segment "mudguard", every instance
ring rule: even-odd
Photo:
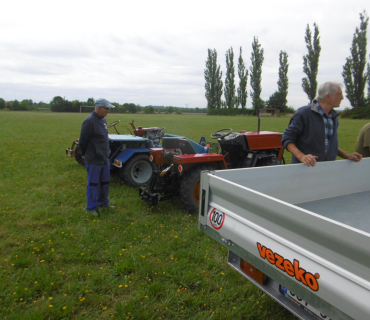
[[[130,148],[124,150],[116,157],[115,158],[112,164],[113,165],[117,167],[121,167],[122,165],[123,164],[131,158],[134,154],[139,153],[148,153],[149,156],[150,149],[148,148]],[[122,164],[120,166],[116,164],[116,161],[118,161]]]

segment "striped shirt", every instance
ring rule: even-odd
[[[331,138],[333,134],[333,130],[334,126],[333,117],[331,112],[329,112],[329,117],[326,113],[321,107],[319,103],[317,102],[316,104],[318,111],[322,116],[324,122],[325,130],[325,154],[328,151]]]

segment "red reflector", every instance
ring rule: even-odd
[[[259,270],[249,263],[245,261],[241,258],[240,261],[240,269],[245,273],[258,282],[263,285],[264,285],[265,281],[265,277],[264,273]]]
[[[115,164],[119,167],[123,166],[121,165],[121,161],[117,160],[115,160]]]
[[[180,165],[179,164],[178,169],[180,173],[184,170],[183,169],[182,165]]]
[[[149,158],[152,163],[154,159],[153,155],[150,155],[150,158]]]

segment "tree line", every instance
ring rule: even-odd
[[[6,101],[2,98],[0,98],[0,110],[5,109],[15,111],[26,111],[30,110],[47,109],[49,108],[49,105],[43,102],[39,102],[37,103],[32,101],[34,100],[30,99],[25,99],[21,101],[16,100],[12,101]]]
[[[295,110],[287,105],[287,99],[289,84],[288,73],[289,65],[287,52],[281,50],[279,54],[279,64],[277,89],[266,102],[261,97],[262,66],[264,61],[264,50],[259,42],[258,37],[254,37],[252,44],[251,63],[249,70],[245,66],[241,46],[238,61],[238,69],[239,85],[237,90],[235,84],[235,72],[233,48],[228,49],[225,55],[226,59],[226,70],[225,79],[223,83],[221,67],[217,62],[217,49],[209,49],[204,71],[205,83],[205,96],[207,100],[207,114],[256,114],[258,109],[266,107],[278,109],[282,113],[291,112]],[[366,62],[367,52],[367,28],[369,18],[364,10],[360,15],[360,27],[356,28],[352,43],[351,54],[346,60],[342,75],[344,80],[346,96],[350,102],[353,110],[346,110],[343,116],[360,117],[370,117],[370,65]],[[306,75],[302,80],[302,88],[310,102],[316,97],[318,84],[317,79],[321,49],[318,24],[313,23],[313,36],[308,23],[305,33],[305,42],[308,53],[303,56],[303,71]],[[250,81],[250,94],[252,101],[252,109],[246,109],[248,94],[247,89],[248,77]],[[367,96],[365,96],[365,88],[367,84]],[[355,108],[362,108],[360,112]]]
[[[25,99],[20,102],[17,100],[6,102],[4,99],[0,98],[0,110],[3,109],[14,111],[43,110],[49,110],[53,112],[84,112],[91,113],[94,109],[95,102],[94,98],[88,98],[86,102],[77,100],[70,101],[60,96],[55,96],[50,103],[38,102],[40,103],[33,102],[30,98],[29,100]],[[121,104],[114,102],[110,103],[116,107],[111,110],[111,113],[143,113],[147,114],[164,113],[170,114],[174,113],[178,114],[187,113],[206,113],[206,108],[180,108],[172,106],[142,106],[132,103],[125,103]]]

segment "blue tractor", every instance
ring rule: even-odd
[[[117,133],[109,134],[110,154],[110,158],[111,170],[118,170],[118,176],[128,185],[138,187],[148,184],[153,174],[156,165],[150,161],[150,149],[160,147],[161,143],[163,137],[180,137],[165,132],[165,128],[156,127],[142,128],[141,126],[135,127],[134,122],[129,123],[133,130],[133,134],[120,134],[115,126],[120,123],[120,119],[108,125],[108,128],[113,127]],[[85,163],[80,150],[78,139],[73,142],[72,147],[65,150],[68,157],[74,157],[77,162],[84,165]],[[194,147],[198,153],[207,153],[209,148],[205,147],[205,140],[203,136],[199,144],[186,138]]]

